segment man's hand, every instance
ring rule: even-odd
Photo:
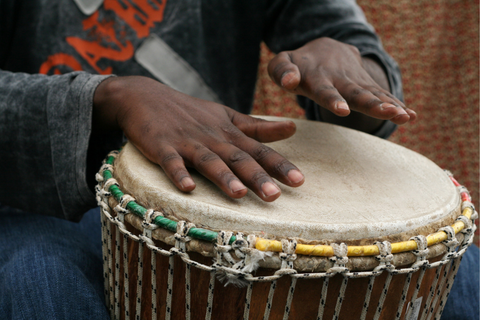
[[[364,66],[358,48],[327,38],[321,38],[312,41],[297,50],[281,52],[269,63],[268,70],[270,77],[280,86],[290,92],[308,97],[324,108],[341,117],[349,115],[351,110],[358,112],[377,119],[390,120],[397,124],[403,124],[416,118],[416,114],[413,110],[406,108],[404,104],[389,92],[374,81]]]
[[[193,167],[216,185],[232,198],[240,198],[246,195],[248,187],[264,201],[273,201],[279,197],[281,192],[272,177],[293,188],[304,183],[304,177],[296,167],[272,149],[262,144],[287,138],[295,133],[296,127],[292,121],[272,122],[257,119],[239,113],[222,105],[185,95],[149,78],[132,76],[128,77],[108,78],[99,85],[94,95],[93,122],[94,127],[120,128],[131,142],[151,161],[160,165],[177,188],[185,192],[190,192],[195,188],[195,184],[185,166]]]

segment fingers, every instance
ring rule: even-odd
[[[268,71],[269,75],[274,82],[278,85],[284,88],[289,91],[294,91],[299,85],[301,80],[301,76],[300,71],[297,65],[292,62],[291,58],[287,52],[281,52],[271,60],[268,66]]]
[[[185,188],[185,182],[190,183],[191,179],[185,169],[185,165],[181,159],[185,159],[186,164],[193,167],[232,198],[240,198],[246,195],[247,187],[263,200],[269,202],[274,201],[281,195],[281,191],[273,177],[285,184],[294,187],[300,186],[304,181],[304,176],[295,166],[272,149],[254,140],[244,136],[235,137],[231,142],[210,141],[210,145],[202,145],[195,141],[189,141],[185,148],[178,153],[169,151],[162,155],[161,165],[169,177],[181,191],[192,191]]]
[[[280,188],[262,167],[247,153],[228,143],[217,143],[214,150],[198,145],[187,151],[186,157],[190,158],[191,164],[195,168],[208,179],[214,183],[229,196],[235,198],[243,197],[247,192],[247,187],[249,188],[263,200],[268,202],[276,200],[280,196],[281,192]]]
[[[389,93],[375,86],[369,86],[363,87],[351,82],[345,84],[339,88],[343,93],[343,95],[349,105],[354,106],[353,110],[358,111],[374,118],[380,119],[389,120],[397,124],[403,124],[416,118],[416,112],[405,107],[404,104]]]
[[[175,185],[179,189],[184,192],[189,192],[195,189],[195,184],[185,166],[184,160],[183,159],[174,148],[170,147],[161,148],[161,152],[156,160],[156,161],[163,169],[169,178]]]
[[[329,110],[335,114],[342,117],[350,114],[350,108],[343,96],[339,92],[335,86],[325,77],[323,76],[321,70],[317,73],[304,78],[305,79],[301,89],[302,94],[313,100],[321,106]]]
[[[245,139],[237,142],[238,147],[250,155],[255,164],[257,163],[264,168],[267,173],[281,182],[292,187],[298,187],[304,183],[304,177],[298,168],[271,148],[251,139]],[[233,162],[231,165],[235,165]]]

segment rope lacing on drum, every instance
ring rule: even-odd
[[[152,239],[152,231],[160,227],[153,223],[152,223],[156,217],[160,216],[164,216],[159,212],[152,209],[148,209],[141,224],[141,225],[143,229],[143,234],[139,235],[139,239],[144,242],[148,244],[147,245],[151,249],[155,247],[155,244]]]
[[[258,269],[259,265],[259,262],[265,260],[266,257],[271,257],[273,254],[273,252],[267,252],[258,250],[255,248],[256,236],[254,235],[248,235],[247,238],[248,247],[240,248],[240,251],[245,254],[244,262],[245,260],[245,265],[242,271],[247,273],[251,273]]]
[[[390,271],[394,269],[395,268],[392,264],[393,258],[393,254],[391,253],[392,249],[391,243],[387,241],[377,241],[373,243],[378,247],[380,255],[375,256],[375,260],[379,261],[379,265],[372,270],[376,273],[378,272],[380,273],[384,270]]]
[[[429,262],[426,258],[429,252],[428,245],[426,237],[422,235],[418,235],[411,238],[409,239],[415,241],[417,245],[417,250],[413,250],[412,253],[416,255],[417,259],[415,263],[411,266],[411,268],[416,269],[417,269],[428,264]]]
[[[106,198],[113,195],[118,202],[119,199],[123,206],[124,211],[118,208],[122,212],[116,212],[120,215],[130,213],[127,207],[138,216],[142,216],[145,220],[142,224],[146,223],[156,227],[154,222],[155,216],[152,209],[149,213],[145,213],[146,209],[139,207],[143,212],[139,210],[133,205],[128,206],[130,201],[127,197],[120,199],[122,192],[116,190],[111,186],[119,187],[115,179],[109,177],[108,171],[114,169],[107,166],[101,166],[104,173],[103,177],[98,175],[96,177],[99,184],[96,188],[98,201],[105,219],[102,226],[102,231],[106,239],[104,242],[104,251],[104,263],[105,273],[108,278],[106,282],[110,287],[110,293],[106,290],[106,295],[109,295],[108,304],[111,311],[118,311],[120,300],[120,294],[118,276],[120,272],[119,266],[119,260],[122,256],[119,250],[121,243],[116,241],[122,241],[119,231],[124,235],[124,253],[127,252],[125,246],[128,246],[127,238],[135,241],[144,240],[141,235],[138,237],[124,229],[120,223],[123,218],[117,219],[110,215],[112,211],[107,205],[114,200]],[[447,252],[441,261],[430,264],[423,265],[422,269],[434,267],[435,264],[448,262],[449,258],[452,260],[451,269],[448,264],[444,269],[437,269],[437,277],[431,289],[432,294],[427,300],[425,309],[425,313],[433,312],[432,306],[437,306],[436,299],[441,299],[440,305],[443,305],[453,282],[453,278],[457,270],[460,259],[454,259],[455,253],[460,257],[473,240],[473,236],[476,226],[471,222],[479,217],[470,201],[469,196],[465,188],[458,188],[462,198],[462,210],[472,211],[456,221],[462,221],[452,229],[448,230],[443,228],[439,230],[447,234],[443,243],[447,247],[447,251],[454,254],[450,257]],[[188,259],[188,255],[181,256],[182,260],[187,264],[186,286],[189,287],[190,282],[189,270],[191,266],[199,268],[203,270],[211,272],[208,302],[206,319],[212,313],[213,289],[215,281],[215,271],[227,272],[243,278],[244,274],[234,268],[239,268],[245,271],[250,257],[254,257],[256,251],[255,246],[255,236],[249,235],[246,240],[243,234],[238,234],[237,238],[239,242],[234,241],[226,253],[233,251],[235,252],[233,264],[226,262],[224,258],[218,260],[223,266],[215,264],[209,267]],[[288,316],[290,304],[295,286],[295,282],[298,277],[309,278],[317,277],[324,279],[321,299],[325,300],[328,283],[329,278],[345,269],[337,270],[333,268],[344,267],[348,261],[346,255],[347,249],[344,244],[344,255],[335,250],[336,245],[331,245],[334,250],[334,256],[329,259],[334,262],[334,266],[324,273],[289,274],[292,278],[292,284],[290,288],[284,318]],[[388,289],[389,280],[395,273],[408,273],[406,279],[405,286],[407,289],[412,277],[412,272],[419,269],[420,265],[414,268],[395,269],[389,257],[391,253],[390,245],[387,243],[377,245],[379,254],[375,258],[380,262],[376,269],[381,272],[383,270],[389,271],[393,268],[394,270],[388,274],[384,288],[385,294]],[[170,256],[168,274],[168,281],[167,292],[170,292],[167,298],[166,309],[166,319],[168,318],[171,307],[171,293],[173,286],[173,256],[177,253],[167,251],[155,246],[152,241],[151,249],[152,271],[152,303],[156,302],[156,287],[154,287],[155,273],[155,253],[159,253],[165,256]],[[246,305],[249,303],[253,282],[258,281],[272,281],[272,286],[275,286],[276,280],[282,275],[254,277],[250,272],[246,274],[245,279],[249,281],[250,285],[247,289],[247,296]],[[282,255],[288,259],[282,260],[282,267],[293,266],[294,257],[296,257],[295,250],[292,251],[284,247],[282,242]],[[353,278],[359,275],[372,277],[369,282],[373,283],[375,268],[372,272],[348,272],[344,273],[344,285],[349,278]],[[465,234],[459,252],[455,252],[455,231],[458,233],[460,231]],[[113,265],[111,247],[110,242],[115,239],[117,250],[115,254],[116,259],[115,272],[115,278],[112,278],[112,273]],[[418,250],[417,262],[425,260],[424,252],[425,248],[416,241]],[[341,292],[337,301],[336,311],[334,316],[338,316],[340,306],[344,296]],[[232,235],[226,237],[224,242],[219,246],[224,246],[222,250],[227,249]],[[375,315],[374,319],[378,319],[380,315],[383,303],[378,302],[379,307]],[[112,239],[112,233],[110,228],[115,225],[117,226],[117,236]],[[187,289],[186,305],[190,305],[190,291]],[[438,277],[441,272],[445,273],[441,282],[437,287]],[[128,285],[128,277],[125,271],[124,276],[124,285]],[[128,288],[124,288],[125,295],[124,300],[128,297]],[[404,301],[404,297],[398,308],[402,311]],[[125,259],[123,264],[124,268],[129,265]],[[434,290],[439,290],[436,296],[433,295]],[[151,237],[151,232],[148,228],[144,228],[144,236],[145,230],[150,231],[150,239]],[[405,289],[401,296],[404,296],[407,291]],[[319,306],[319,315],[323,314]],[[183,235],[188,235],[188,229]],[[115,285],[115,293],[112,291]],[[152,311],[152,319],[155,312]],[[241,263],[237,258],[244,261]],[[446,288],[442,293],[439,291]],[[272,296],[273,299],[273,290],[271,290]],[[143,279],[139,275],[138,279]],[[439,317],[438,311],[436,317]],[[246,241],[248,245],[244,245]],[[431,304],[429,303],[435,298]],[[340,291],[343,292],[342,287]]]
[[[280,269],[275,272],[275,275],[283,275],[294,274],[298,272],[293,268],[293,261],[295,261],[297,257],[295,253],[297,246],[297,241],[294,239],[288,240],[290,239],[282,239],[281,244],[282,242],[282,252],[278,254],[281,260],[281,265]]]
[[[396,267],[391,263],[393,260],[392,247],[390,242],[386,241],[376,241],[374,244],[379,248],[379,254],[374,258],[380,262],[378,266],[374,268],[370,277],[360,319],[365,319],[366,317],[375,279],[375,277],[383,273],[384,269],[389,272],[383,286],[379,300],[377,306],[375,313],[374,319],[379,319],[390,284],[392,277],[392,272]]]
[[[218,278],[221,282],[225,282],[225,286],[229,284],[232,284],[238,287],[243,287],[247,285],[245,278],[246,274],[242,271],[236,268],[235,269],[236,262],[231,255],[230,252],[232,249],[232,245],[229,245],[231,237],[233,236],[233,232],[229,231],[219,231],[217,238],[217,243],[215,243],[214,248],[216,254],[216,258],[214,261],[214,266],[217,270],[217,274]],[[243,246],[244,243],[241,240],[238,245]]]
[[[188,231],[189,233],[190,229],[195,227],[196,226],[192,223],[188,223],[185,221],[179,221],[178,223],[177,221],[176,231],[178,231],[174,234],[175,242],[175,246],[170,249],[171,252],[179,255],[183,257],[188,258],[188,256],[186,253],[186,243],[190,241],[191,241],[191,237],[188,236]]]
[[[347,252],[348,254],[348,248],[346,244],[344,243],[339,244],[333,243],[332,242],[331,246],[335,254],[331,257],[329,257],[329,260],[334,263],[334,266],[328,269],[326,273],[344,273],[349,271],[349,269],[345,267],[348,261]]]
[[[443,241],[442,243],[446,246],[447,250],[445,254],[442,258],[442,260],[446,260],[455,259],[458,257],[458,252],[457,254],[456,249],[459,244],[459,242],[456,237],[454,229],[450,226],[445,226],[447,227],[440,228],[439,231],[444,231],[447,235],[447,240]]]
[[[104,188],[99,188],[98,190],[100,194],[101,197],[108,197],[112,196],[112,195],[109,189],[113,185],[119,187],[119,185],[116,179],[112,178],[109,179],[104,182],[103,187]],[[103,181],[102,179],[101,181]]]

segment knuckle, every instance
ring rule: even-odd
[[[364,103],[364,105],[365,107],[369,109],[370,109],[383,102],[377,99],[373,98],[368,100]]]
[[[183,168],[182,167],[179,167],[172,169],[170,172],[171,177],[173,177],[173,180],[180,181],[185,177],[189,176],[188,172]]]
[[[233,175],[231,171],[227,170],[220,170],[222,171],[218,171],[216,174],[217,179],[224,182],[228,182],[233,179]]]
[[[198,157],[197,162],[196,160],[197,165],[202,166],[210,162],[215,161],[220,158],[214,153],[210,152],[205,152],[201,154]]]
[[[275,173],[280,174],[286,174],[288,170],[292,168],[293,167],[289,161],[285,159],[282,160],[274,165],[273,168],[272,168]]]
[[[257,171],[253,172],[252,177],[251,175],[250,181],[255,184],[260,184],[266,181],[267,180],[269,180],[269,176],[267,175],[265,171],[261,170],[263,171]]]
[[[314,90],[314,94],[317,96],[321,96],[330,95],[332,94],[331,91],[336,90],[335,87],[334,87],[330,85],[319,85],[321,86],[316,86]]]
[[[248,154],[242,151],[237,151],[228,156],[228,160],[231,165],[233,165],[247,161],[249,158]]]
[[[160,161],[161,166],[166,166],[170,165],[174,162],[182,159],[177,153],[168,153],[166,154],[161,156]]]
[[[226,126],[222,126],[221,129],[225,136],[227,140],[231,143],[239,139],[243,134],[236,126],[232,125],[224,125]]]
[[[350,97],[351,99],[355,99],[359,97],[359,96],[363,94],[368,93],[368,90],[361,88],[357,88],[359,87],[352,89],[350,93]]]
[[[330,94],[324,97],[323,98],[324,103],[328,105],[329,104],[334,102],[335,101],[342,100],[343,102],[343,98],[340,96],[336,94]]]
[[[356,46],[350,45],[348,45],[349,49],[354,53],[358,55],[360,55],[360,51],[359,50]]]
[[[270,148],[262,144],[259,144],[253,151],[253,158],[258,161],[264,160],[267,157],[273,153],[273,150]]]

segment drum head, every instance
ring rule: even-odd
[[[278,238],[295,237],[305,241],[314,240],[340,241],[347,242],[382,238],[394,241],[403,241],[414,235],[434,232],[440,227],[450,224],[460,213],[461,200],[455,187],[443,170],[428,159],[410,150],[373,136],[337,126],[305,120],[293,120],[297,126],[297,133],[287,140],[267,144],[299,167],[306,177],[304,185],[298,188],[291,188],[278,183],[282,190],[282,197],[271,203],[262,202],[251,190],[243,199],[231,199],[218,188],[192,169],[191,174],[197,185],[193,192],[186,194],[176,189],[159,166],[149,161],[131,144],[125,145],[116,161],[114,174],[124,192],[134,196],[138,202],[147,208],[151,208],[164,212],[168,218],[175,220],[187,220],[199,227],[214,230],[231,230]],[[267,117],[272,121],[280,118]]]

